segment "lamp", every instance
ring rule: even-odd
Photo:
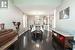
[[[13,22],[13,24],[15,27],[18,33],[20,25],[22,23],[18,22]]]
[[[18,34],[19,28],[21,23],[19,22],[12,22],[16,29],[18,36],[18,42],[17,40],[18,46],[18,50],[20,46],[19,43],[19,32]]]

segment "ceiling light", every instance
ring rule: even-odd
[[[46,13],[42,11],[30,11],[30,14],[33,15],[44,15]]]

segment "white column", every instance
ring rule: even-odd
[[[26,28],[27,26],[27,16],[25,15],[23,15],[23,27]]]
[[[47,38],[46,40],[48,40],[49,36],[49,30],[50,32],[49,27],[49,14],[47,17],[48,20],[47,31],[48,29]]]
[[[54,11],[54,17],[53,24],[53,28],[56,28],[56,8]]]
[[[48,27],[47,25],[48,28],[48,32],[49,30],[49,15],[47,16],[48,20]]]

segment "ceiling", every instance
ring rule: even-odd
[[[54,12],[54,9],[61,4],[62,0],[14,0],[14,4],[22,11],[28,15],[36,15],[34,14],[42,15],[46,15],[51,14],[51,16]],[[33,13],[34,12],[36,13]]]

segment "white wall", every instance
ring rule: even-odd
[[[60,30],[64,32],[68,32],[72,34],[74,34],[75,30],[74,26],[75,28],[75,0],[64,0],[62,4],[63,5],[60,5],[57,9],[56,22],[56,29]],[[70,7],[70,18],[68,19],[63,19],[59,20],[59,11],[63,10],[64,9],[68,7]]]
[[[5,25],[6,30],[7,29],[11,28],[15,29],[12,22],[14,21],[18,21],[21,22],[21,30],[23,28],[22,25],[23,25],[22,22],[23,18],[21,17],[23,16],[21,12],[17,9],[16,9],[10,0],[8,0],[8,8],[0,8],[0,23],[4,23]]]
[[[27,15],[27,26],[29,29],[30,25],[34,25],[34,23],[35,17],[31,15]]]

